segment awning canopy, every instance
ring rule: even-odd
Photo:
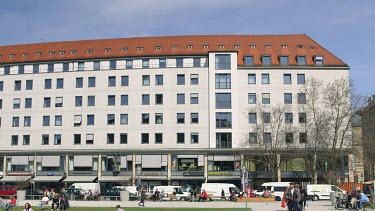
[[[32,177],[30,176],[4,176],[1,180],[0,178],[0,182],[16,182],[21,181],[19,180],[26,181],[28,180]]]
[[[167,180],[167,176],[140,176],[138,177],[137,175],[136,179],[139,178],[142,180]]]
[[[65,180],[64,178],[64,182],[92,182],[98,177],[96,176],[68,176]]]
[[[241,180],[241,177],[239,176],[208,176],[208,180]]]
[[[59,182],[62,178],[62,176],[36,176],[34,179],[35,182]]]
[[[102,176],[98,178],[98,181],[101,182],[126,182],[128,181],[133,177],[129,176]]]
[[[195,176],[172,176],[172,178],[170,179],[175,180],[205,180],[205,177]]]

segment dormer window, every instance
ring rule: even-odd
[[[36,56],[40,56],[41,54],[42,53],[38,52],[37,51]]]
[[[208,49],[209,47],[209,45],[203,45],[204,50],[205,49]]]
[[[193,47],[193,45],[188,45],[187,47],[188,49],[192,49]]]
[[[127,47],[123,47],[121,50],[124,52],[125,52],[129,49]]]
[[[286,45],[281,45],[281,48],[286,49],[289,47]]]
[[[136,50],[138,51],[142,51],[143,49],[143,47],[137,47]]]
[[[161,46],[157,46],[156,45],[155,50],[161,50],[163,48]]]
[[[279,58],[280,65],[289,65],[289,63],[288,56],[286,55],[280,55]]]
[[[298,55],[296,59],[297,59],[297,64],[300,65],[306,65],[306,56],[302,55]]]
[[[314,61],[316,66],[322,66],[323,64],[323,56],[319,55],[315,55],[314,57]]]
[[[9,57],[10,58],[14,58],[15,55],[14,54],[10,54]]]
[[[245,65],[248,66],[253,66],[254,64],[254,59],[253,55],[246,55],[244,58]]]
[[[178,46],[174,45],[171,47],[173,50],[177,49],[177,47]]]
[[[239,49],[240,47],[240,45],[234,45],[235,50],[236,49]]]
[[[104,52],[110,52],[112,50],[110,48],[106,48],[105,47]]]
[[[61,55],[64,55],[65,53],[65,51],[59,51],[60,56]]]
[[[262,65],[266,66],[271,65],[271,56],[269,55],[262,55]]]
[[[221,49],[224,49],[226,47],[223,45],[219,45],[220,50]]]
[[[28,55],[29,54],[25,53],[21,56],[23,57],[27,57]]]
[[[252,49],[255,49],[256,47],[256,45],[250,45],[251,50]]]
[[[77,52],[76,50],[73,50],[69,53],[74,54],[78,53]]]
[[[271,45],[265,45],[266,50],[267,49],[270,49],[271,47]]]
[[[302,49],[303,47],[303,45],[297,45],[298,50],[299,49]]]
[[[56,52],[52,51],[48,54],[50,55],[54,55],[55,53]]]
[[[93,49],[89,49],[88,48],[87,53],[92,53],[93,51]]]

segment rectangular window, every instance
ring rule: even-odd
[[[33,88],[33,80],[26,80],[26,90],[32,90]]]
[[[149,134],[147,133],[142,133],[141,136],[141,144],[149,144]]]
[[[11,145],[13,146],[18,145],[18,135],[12,135],[11,140]]]
[[[116,85],[116,77],[114,76],[109,76],[108,79],[108,87],[115,87]]]
[[[107,114],[107,125],[114,125],[115,123],[115,114]]]
[[[74,144],[76,145],[81,144],[81,134],[74,134]]]
[[[116,70],[117,68],[117,61],[115,60],[110,60],[109,63],[109,68],[112,70]]]
[[[96,78],[94,77],[89,77],[88,80],[88,86],[89,88],[97,86],[96,85]]]
[[[190,85],[198,85],[198,74],[191,74],[190,77]]]
[[[39,64],[34,64],[33,67],[33,73],[39,73]]]
[[[101,68],[100,61],[94,61],[94,70],[100,70]]]
[[[19,109],[20,107],[20,98],[15,98],[13,101],[13,109]]]
[[[185,122],[185,113],[177,113],[177,124],[184,124]]]
[[[270,113],[269,112],[266,112],[262,113],[262,119],[263,123],[270,123],[271,119]]]
[[[262,93],[262,104],[270,104],[270,94],[268,93]]]
[[[128,95],[121,95],[121,105],[128,105]]]
[[[215,74],[215,88],[218,89],[230,89],[231,87],[231,74]]]
[[[176,67],[179,68],[183,67],[183,58],[177,58],[176,61]]]
[[[32,108],[32,98],[25,98],[25,108]]]
[[[43,116],[43,126],[50,126],[50,116]]]
[[[2,109],[3,105],[2,99],[0,99],[0,109]],[[1,119],[1,118],[0,117],[0,119]],[[0,126],[1,126],[1,125],[0,124]]]
[[[68,72],[69,70],[69,63],[63,63],[63,72]]]
[[[252,124],[256,124],[257,122],[257,114],[255,113],[251,113],[247,114],[249,115],[248,119],[249,117],[249,123]]]
[[[231,59],[230,54],[216,54],[215,57],[215,69],[218,70],[230,70],[231,68]]]
[[[177,104],[185,104],[185,94],[177,94]]]
[[[191,93],[190,96],[190,103],[193,104],[198,104],[198,93]]]
[[[82,107],[82,96],[75,96],[75,107]]]
[[[82,123],[82,115],[74,115],[74,126],[80,126]]]
[[[0,91],[3,91],[4,87],[4,82],[2,81],[0,81]]]
[[[148,69],[149,67],[149,59],[143,59],[142,62],[142,68],[144,69]]]
[[[193,67],[201,67],[201,58],[193,58]]]
[[[268,144],[272,143],[272,138],[271,133],[263,133],[263,142],[264,144]]]
[[[95,96],[88,96],[87,106],[95,106]]]
[[[163,85],[163,75],[156,75],[155,78],[155,85]]]
[[[285,113],[285,123],[289,123],[287,124],[292,123],[293,123],[293,113]]]
[[[129,86],[129,77],[127,76],[121,76],[121,86]]]
[[[257,102],[257,95],[254,93],[249,93],[248,98],[248,103],[251,104],[256,104]]]
[[[292,84],[292,79],[291,74],[284,74],[283,79],[284,80],[284,84]]]
[[[314,61],[316,66],[322,66],[323,64],[323,56],[314,56]]]
[[[86,143],[87,145],[91,145],[94,144],[94,134],[86,134]]]
[[[56,89],[63,89],[64,87],[64,79],[62,78],[58,78],[56,82]]]
[[[55,101],[55,107],[63,107],[63,97],[56,97],[55,99],[56,103]]]
[[[55,134],[54,137],[54,145],[61,145],[61,134]]]
[[[306,56],[297,56],[297,64],[300,65],[306,65]]]
[[[23,145],[30,145],[30,135],[23,135]]]
[[[120,125],[127,125],[128,123],[128,114],[120,114]]]
[[[306,94],[304,93],[298,93],[298,104],[306,104]]]
[[[285,142],[288,144],[293,144],[294,142],[294,137],[293,133],[285,133]]]
[[[216,109],[230,109],[231,107],[231,93],[216,93],[215,95],[216,99],[215,99],[216,101],[215,106],[216,104]]]
[[[271,56],[267,55],[263,55],[262,58],[262,64],[263,66],[267,66],[271,65]]]
[[[159,68],[166,68],[166,59],[159,59]]]
[[[94,125],[95,123],[95,116],[91,114],[89,115],[87,115],[87,125]]]
[[[78,62],[78,71],[84,71],[84,70],[85,66],[84,68],[85,64],[84,62]]]
[[[51,98],[49,97],[45,97],[44,100],[43,107],[46,108],[50,108],[51,106]]]
[[[232,148],[232,133],[216,133],[216,148]]]
[[[305,74],[297,74],[297,84],[305,84]]]
[[[262,84],[270,84],[270,79],[269,74],[262,74]]]
[[[306,123],[306,113],[299,113],[298,115],[299,119],[299,123]]]
[[[162,105],[163,103],[163,94],[155,94],[155,105]]]
[[[133,69],[133,60],[126,60],[126,69]]]
[[[107,144],[114,144],[114,140],[115,142],[114,138],[114,134],[112,133],[108,133],[107,136]]]
[[[285,55],[279,57],[280,66],[281,65],[286,66],[284,65],[289,65],[289,63],[288,56],[283,56]]]
[[[19,127],[19,117],[13,117],[12,123],[12,127]]]
[[[183,133],[177,133],[177,144],[184,144],[185,142],[185,134]]]
[[[163,114],[161,113],[156,113],[155,116],[155,124],[163,124]]]
[[[299,133],[299,142],[302,143],[307,143],[307,133]]]
[[[44,88],[45,89],[51,89],[52,87],[52,80],[50,79],[45,79]]]
[[[142,105],[150,105],[150,95],[148,94],[142,94]]]
[[[149,113],[143,113],[142,116],[142,124],[149,124],[149,122],[150,118]]]
[[[284,93],[284,104],[292,104],[292,93]]]
[[[248,74],[248,84],[256,84],[256,74]]]
[[[197,113],[191,113],[191,124],[198,124],[199,122],[199,114]]]
[[[115,99],[115,95],[108,95],[108,106],[115,106],[115,101],[116,103]]]
[[[197,133],[191,133],[190,136],[191,144],[198,144],[199,142],[199,134]]]
[[[19,65],[18,68],[18,74],[24,74],[24,65]]]
[[[150,84],[150,76],[148,75],[143,75],[142,78],[142,85],[145,86],[149,86]]]
[[[15,81],[14,87],[14,91],[20,91],[21,89],[21,82],[22,81],[19,80]]]
[[[155,144],[162,144],[163,142],[163,134],[161,133],[155,133]]]
[[[183,74],[178,74],[177,77],[177,85],[185,85],[185,75]]]
[[[83,78],[81,77],[77,77],[76,80],[76,88],[83,88]]]
[[[232,117],[231,112],[216,112],[216,128],[232,128]]]
[[[24,127],[30,127],[31,125],[31,116],[25,116],[24,119]]]
[[[49,145],[49,135],[47,134],[43,134],[42,137],[42,145]]]
[[[248,66],[253,66],[254,64],[254,57],[252,56],[245,56],[244,59],[245,65]]]
[[[48,72],[53,72],[54,70],[54,64],[48,64]]]
[[[62,116],[60,115],[55,115],[55,126],[62,126]]]
[[[257,133],[249,133],[249,143],[254,144],[258,143],[257,137]]]
[[[121,133],[120,136],[120,144],[127,144],[128,140],[128,136],[127,133]]]
[[[4,69],[4,75],[9,75],[10,73],[10,66],[5,66]]]

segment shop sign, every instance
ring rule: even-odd
[[[157,172],[146,172],[141,174],[144,176],[160,176],[161,174]]]
[[[7,172],[7,175],[20,176],[26,176],[30,175],[30,172]]]
[[[228,172],[208,172],[208,176],[227,176],[232,175]]]
[[[54,176],[54,172],[47,172],[47,176]]]
[[[184,171],[183,176],[204,176],[204,172],[191,172],[187,171],[189,172],[185,172]]]

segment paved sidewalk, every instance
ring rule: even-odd
[[[148,207],[159,207],[178,208],[182,207],[187,208],[240,208],[246,208],[246,204],[243,202],[239,203],[226,201],[200,202],[192,202],[174,201],[172,202],[168,201],[160,202],[146,201],[145,206]],[[138,201],[121,202],[119,201],[70,201],[71,207],[115,207],[118,203],[122,207],[138,207]],[[254,211],[286,211],[286,208],[281,208],[281,202],[269,202],[265,203],[261,202],[248,203],[247,206]],[[334,207],[330,205],[330,201],[326,200],[323,200],[315,202],[309,201],[306,210],[309,211],[323,211],[334,210]],[[27,202],[34,206],[38,206],[36,205],[40,202],[36,200],[29,200],[25,201],[20,201],[19,204],[21,206]]]

